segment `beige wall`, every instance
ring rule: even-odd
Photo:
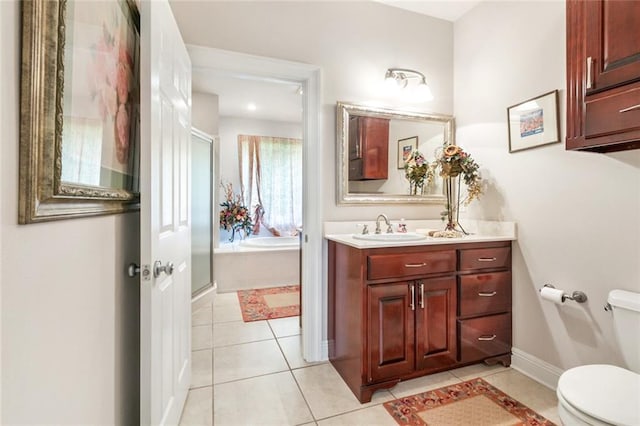
[[[439,217],[441,206],[413,206],[335,207],[335,105],[337,101],[372,102],[400,108],[449,114],[453,112],[452,85],[452,66],[453,54],[452,23],[372,2],[204,2],[180,0],[170,2],[186,43],[311,64],[321,67],[321,129],[322,158],[318,159],[324,172],[323,193],[323,220],[372,219],[383,211],[393,219]],[[424,73],[432,87],[435,100],[427,103],[409,104],[400,99],[386,97],[380,92],[385,72],[388,67],[412,68]]]
[[[1,357],[2,424],[134,424],[138,422],[139,356],[139,291],[135,281],[125,277],[125,264],[139,258],[139,217],[138,213],[17,226],[19,91],[19,6],[17,2],[0,2],[1,62],[0,191],[1,206],[0,211]]]
[[[455,25],[455,74],[453,67],[453,24],[370,2],[268,3],[177,2],[172,4],[186,42],[322,66],[322,167],[325,171],[324,220],[372,218],[382,210],[395,218],[437,218],[441,207],[335,207],[335,101],[379,101],[402,108],[410,106],[399,100],[379,98],[376,85],[387,67],[412,67],[427,74],[436,98],[433,102],[411,106],[418,110],[453,114],[453,79],[459,142],[476,156],[490,185],[487,196],[467,212],[472,217],[518,221],[519,239],[514,255],[514,345],[563,369],[582,362],[621,362],[613,343],[610,318],[601,309],[610,288],[638,289],[640,285],[640,224],[640,151],[607,155],[566,152],[561,144],[508,155],[505,118],[507,106],[555,88],[564,89],[564,3],[483,3]],[[13,2],[0,2],[1,59],[0,134],[0,323],[2,423],[61,423],[132,424],[138,420],[138,295],[137,283],[124,277],[125,264],[138,258],[138,214],[130,214],[17,226],[17,201],[19,46],[19,6]],[[539,302],[536,289],[546,281],[568,289],[583,289],[591,299],[586,306],[569,305],[561,309]]]
[[[218,133],[219,121],[219,114],[218,116],[219,107],[218,96],[213,94],[194,92],[192,94],[192,126],[199,130],[204,132],[212,136],[216,136]]]
[[[563,143],[509,154],[505,108],[525,100],[559,88],[563,142],[565,117],[565,4],[561,1],[548,2],[484,2],[456,22],[454,28],[455,48],[454,73],[455,112],[458,125],[458,142],[474,154],[489,185],[486,197],[470,208],[469,214],[479,218],[513,220],[518,223],[518,238],[513,259],[514,346],[562,369],[585,363],[622,363],[615,343],[610,315],[603,310],[608,292],[615,287],[640,292],[640,150],[605,155],[565,151]],[[567,290],[583,290],[590,299],[584,306],[569,302],[561,307],[540,300],[537,290],[546,282]]]

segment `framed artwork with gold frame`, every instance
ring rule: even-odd
[[[127,0],[92,2],[59,0],[51,1],[28,0],[22,2],[22,35],[19,190],[19,223],[24,224],[59,219],[126,212],[140,208],[138,190],[140,89],[139,78],[140,18],[135,3]]]

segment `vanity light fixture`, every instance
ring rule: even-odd
[[[395,87],[406,88],[408,84],[409,79],[419,79],[416,89],[416,98],[421,101],[428,101],[433,99],[432,93],[426,81],[426,77],[421,73],[415,70],[399,68],[390,68],[386,71],[385,78],[385,82],[389,85]]]
[[[250,103],[247,105],[247,109],[250,111],[256,111],[257,109],[257,107],[255,103]]]

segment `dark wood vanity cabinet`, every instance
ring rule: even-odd
[[[640,148],[640,2],[623,0],[567,0],[567,7],[567,149],[606,152]]]
[[[400,381],[481,361],[509,363],[511,344],[511,256],[510,242],[359,249],[329,240],[329,356],[332,363],[361,402],[369,402],[374,391],[394,386]]]
[[[359,116],[354,116],[349,119],[349,180],[379,180],[388,178],[389,136],[389,119],[383,118]]]

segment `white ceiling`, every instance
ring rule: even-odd
[[[226,75],[209,69],[193,69],[193,90],[198,92],[215,94],[219,96],[219,113],[221,117],[236,117],[288,122],[302,122],[302,97],[298,93],[299,85],[290,82],[274,81],[267,81],[247,76]],[[460,0],[412,1],[374,0],[388,5],[450,21],[454,21],[483,0]],[[247,106],[252,102],[256,107],[255,111],[250,111]]]
[[[454,22],[463,15],[482,1],[482,0],[416,0],[412,1],[398,0],[374,0],[394,7],[395,7],[430,16]]]
[[[213,70],[193,69],[193,90],[198,92],[215,94],[219,96],[219,116],[224,117],[236,117],[288,122],[301,122],[302,116],[302,96],[298,93],[299,85],[294,83],[252,78],[248,76],[236,76],[222,74]],[[254,104],[256,108],[253,112],[248,109],[248,104]]]

